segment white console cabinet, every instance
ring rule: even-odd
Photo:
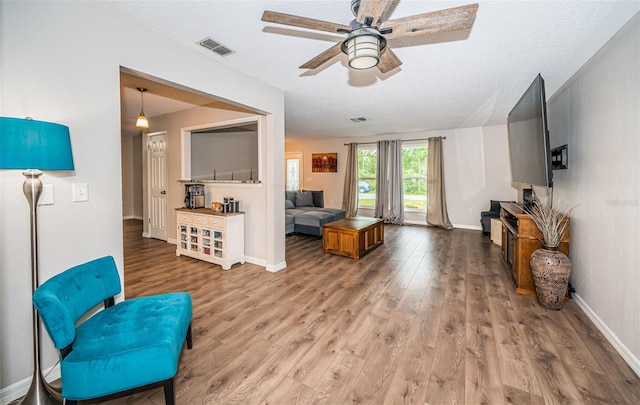
[[[234,213],[221,213],[205,208],[192,209],[181,208],[177,210],[177,243],[176,256],[183,255],[220,265],[225,270],[229,270],[234,263],[245,263],[244,246],[244,213],[240,212]]]

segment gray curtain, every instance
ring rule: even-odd
[[[358,205],[358,170],[357,147],[357,142],[348,144],[347,162],[345,174],[345,179],[343,193],[342,209],[345,210],[347,217],[352,217],[357,215]]]
[[[402,147],[400,139],[390,141],[378,141],[377,146],[376,204],[375,209],[375,217],[383,219],[385,223],[402,224],[404,219],[404,201],[402,171]]]
[[[443,157],[442,148],[442,137],[428,138],[427,189],[427,211],[426,220],[428,225],[448,229],[454,229],[449,219],[446,204]]]
[[[388,194],[387,189],[388,185],[387,180],[387,172],[386,168],[388,159],[387,160],[388,141],[377,141],[377,148],[376,187],[376,199],[374,216],[377,218],[383,218],[385,206],[385,201]]]

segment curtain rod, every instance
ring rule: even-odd
[[[401,140],[402,142],[419,141],[427,140],[430,138],[421,138],[419,139],[413,139]],[[371,141],[373,142],[369,142],[355,143],[358,145],[377,144],[377,141]],[[348,147],[349,143],[348,143],[343,144]],[[440,137],[443,139],[447,139],[446,136],[444,137]]]

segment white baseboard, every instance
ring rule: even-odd
[[[143,238],[149,238],[151,237],[149,233],[147,232],[143,232],[142,235]]]
[[[32,376],[26,378],[8,386],[0,389],[0,404],[7,404],[20,398],[27,394],[31,384]],[[59,364],[57,364],[42,371],[46,381],[51,382],[60,379],[60,371]]]
[[[167,241],[167,243],[175,245],[177,245],[177,239],[172,238],[168,238]]]
[[[257,265],[264,267],[266,267],[266,260],[260,259],[253,257],[245,255],[245,262]]]
[[[286,261],[273,265],[271,265],[265,266],[267,271],[274,273],[277,272],[286,268]]]
[[[453,224],[454,228],[459,229],[477,230],[481,231],[482,229],[482,227],[481,226],[471,225],[457,224]]]
[[[143,217],[139,216],[125,216],[124,215],[123,220],[129,220],[133,219],[138,220],[143,220]]]
[[[266,261],[266,260],[253,257],[249,256],[245,256],[245,261],[249,263],[265,267],[266,270],[270,272],[276,272],[281,270],[285,268],[286,266],[286,262],[284,262],[274,265],[268,265]]]
[[[424,221],[410,220],[406,220],[406,218],[403,222],[405,223],[403,224],[416,225],[427,226],[427,223]]]
[[[620,340],[587,304],[579,295],[574,293],[572,296],[576,303],[595,325],[619,354],[638,376],[640,376],[640,361]]]

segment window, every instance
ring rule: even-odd
[[[375,145],[370,145],[358,145],[358,189],[359,195],[358,204],[359,208],[375,208],[376,192],[376,179],[377,151]]]
[[[419,211],[426,212],[427,149],[426,141],[402,143],[404,207],[406,211]],[[358,145],[358,176],[359,208],[365,208],[374,209],[376,198],[376,177],[377,155],[376,146],[372,144]]]
[[[402,145],[404,206],[405,211],[409,211],[413,210],[426,212],[427,174],[427,147],[425,141],[419,144],[417,143]]]
[[[300,184],[299,177],[299,159],[286,159],[286,191],[298,190],[300,189],[299,184]]]

